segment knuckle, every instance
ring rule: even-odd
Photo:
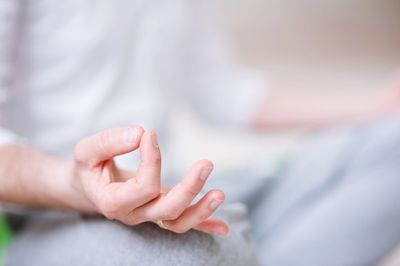
[[[139,218],[135,215],[131,214],[124,218],[126,219],[123,220],[123,224],[124,223],[131,226],[140,224],[141,223]]]
[[[106,152],[110,146],[111,142],[110,130],[108,129],[99,133],[97,144],[99,149],[102,151]]]
[[[200,160],[195,164],[196,167],[203,168],[208,168],[213,169],[214,167],[213,163],[210,160],[204,159]]]
[[[189,231],[189,229],[188,229],[183,226],[179,225],[176,225],[170,229],[175,233],[179,234],[183,234]]]
[[[199,191],[200,190],[198,190],[193,187],[190,187],[186,189],[186,192],[188,195],[189,196],[193,198],[194,198],[198,195]]]
[[[74,153],[73,153],[75,161],[79,162],[83,162],[84,160],[83,155],[82,157],[83,150],[83,146],[82,148],[83,144],[81,143],[84,141],[81,141],[77,143],[74,148]]]
[[[160,194],[160,186],[158,185],[153,185],[143,184],[142,186],[141,184],[140,190],[146,198],[151,199],[153,199],[159,196]]]
[[[119,216],[119,211],[117,206],[113,201],[107,200],[102,200],[98,203],[98,207],[100,211],[107,219],[114,220],[118,218]]]
[[[119,217],[117,213],[112,211],[103,211],[102,213],[106,218],[110,220],[114,220],[118,218]]]
[[[213,213],[207,210],[200,214],[199,215],[197,218],[199,225],[202,222],[206,221],[212,214]]]
[[[203,207],[203,210],[200,210],[200,212],[198,218],[200,221],[204,221],[208,218],[213,214],[213,210],[212,212],[209,208],[206,207]]]
[[[173,220],[177,219],[181,214],[181,211],[179,210],[174,210],[170,213],[170,217],[172,217],[169,219]]]
[[[149,164],[161,164],[162,160],[161,152],[158,150],[159,151],[149,153],[145,156],[141,156],[140,160],[142,163]]]
[[[141,159],[143,163],[154,164],[161,164],[162,162],[161,154],[159,153],[157,153],[153,155],[146,158],[143,158]]]
[[[180,215],[180,211],[176,209],[172,210],[168,210],[164,211],[165,212],[161,215],[162,217],[162,219],[167,220],[176,220]]]
[[[162,159],[161,154],[158,152],[153,155],[155,156],[152,156],[153,162],[157,163],[161,163]]]
[[[121,187],[113,193],[113,198],[112,196],[111,202],[113,205],[114,206],[118,206],[119,208],[123,206],[125,206],[134,199],[135,195],[130,191],[132,190],[125,188],[127,187]]]
[[[79,143],[75,145],[74,149],[74,153],[73,153],[75,160],[79,161],[80,159],[80,148],[81,150],[80,145],[80,143]]]
[[[201,188],[197,188],[197,184],[190,184],[182,182],[180,183],[178,183],[175,187],[180,190],[184,193],[185,193],[185,196],[187,196],[191,198],[195,198],[198,194],[200,192]]]
[[[175,217],[174,215],[170,213],[166,213],[161,215],[162,220],[172,220],[176,219],[176,215]]]

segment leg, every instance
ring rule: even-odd
[[[58,219],[43,219],[35,222],[31,222],[29,226],[19,233],[8,251],[7,265],[33,265],[84,265],[173,265],[257,265],[254,255],[243,230],[242,214],[238,216],[237,211],[233,214],[227,209],[229,223],[234,223],[232,233],[228,238],[216,237],[193,231],[181,235],[177,235],[160,229],[152,224],[145,224],[134,227],[127,227],[121,224],[101,219],[82,219],[77,217]]]
[[[268,265],[330,265],[334,266],[361,265],[374,265],[396,245],[400,239],[400,172],[400,121],[387,121],[368,127],[343,131],[334,138],[327,138],[315,147],[308,149],[282,179],[274,192],[264,198],[263,203],[258,206],[251,217],[257,227],[256,234],[262,262]]]

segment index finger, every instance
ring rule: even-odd
[[[141,137],[143,133],[143,129],[138,126],[127,126],[127,127],[107,129],[96,134],[85,138],[78,143],[75,148],[75,159],[77,162],[87,164],[93,167],[104,161],[108,160],[116,156],[121,155],[136,150],[139,146]]]

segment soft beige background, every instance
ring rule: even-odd
[[[396,68],[400,67],[400,1],[395,0],[237,0],[218,0],[228,29],[241,62],[264,72],[272,86],[293,88],[293,93],[300,93],[304,90],[343,90],[361,95],[365,91],[382,89]],[[171,128],[174,154],[179,169],[183,172],[194,160],[204,157],[212,159],[215,163],[217,173],[245,166],[255,168],[266,175],[274,171],[281,158],[296,151],[304,136],[302,132],[289,132],[282,134],[267,133],[260,135],[209,127],[184,110],[179,110]],[[393,256],[389,256],[384,265],[400,265],[400,250]]]
[[[238,49],[244,61],[265,70],[272,80],[294,82],[318,88],[348,89],[353,88],[362,89],[379,85],[391,70],[399,64],[400,54],[400,1],[396,0],[324,0],[320,1],[306,0],[240,0],[236,1],[220,0],[222,9],[225,14],[236,41]]]
[[[320,1],[306,0],[218,0],[223,17],[239,59],[242,63],[259,70],[267,76],[272,87],[292,87],[294,93],[301,93],[304,89],[319,90],[339,90],[356,91],[361,94],[367,90],[376,90],[382,88],[395,68],[400,66],[400,1],[394,0],[324,0]],[[203,123],[186,110],[178,110],[171,127],[173,142],[173,156],[177,166],[182,172],[189,167],[194,160],[205,157],[213,160],[216,165],[216,171],[223,171],[237,167],[250,166],[266,173],[271,172],[282,157],[295,150],[303,134],[295,132],[288,132],[284,134],[264,134],[260,135],[212,127]]]

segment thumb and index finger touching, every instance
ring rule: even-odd
[[[110,128],[85,138],[79,142],[75,149],[75,160],[79,163],[85,164],[89,166],[94,167],[116,156],[125,154],[134,151],[140,147],[141,139],[144,133],[143,127],[135,126],[126,126],[128,127],[116,128]]]
[[[107,129],[91,136],[85,138],[79,142],[75,149],[75,160],[78,162],[93,168],[100,165],[100,164],[117,156],[132,152],[140,148],[140,162],[137,173],[138,179],[138,183],[154,182],[154,178],[160,176],[161,166],[161,156],[156,133],[152,131],[144,131],[143,127],[135,126],[127,126],[127,127]]]
[[[150,131],[146,131],[142,128],[137,126],[130,126],[119,128],[111,128],[85,138],[75,147],[75,160],[77,163],[93,169],[102,166],[104,162],[112,159],[117,156],[132,152],[140,148],[140,161],[137,173],[135,178],[131,178],[123,182],[114,182],[109,184],[106,189],[96,190],[96,194],[101,193],[103,198],[107,198],[111,199],[115,206],[126,207],[138,206],[145,203],[155,197],[159,195],[161,184],[160,178],[161,166],[161,156],[155,132]]]

